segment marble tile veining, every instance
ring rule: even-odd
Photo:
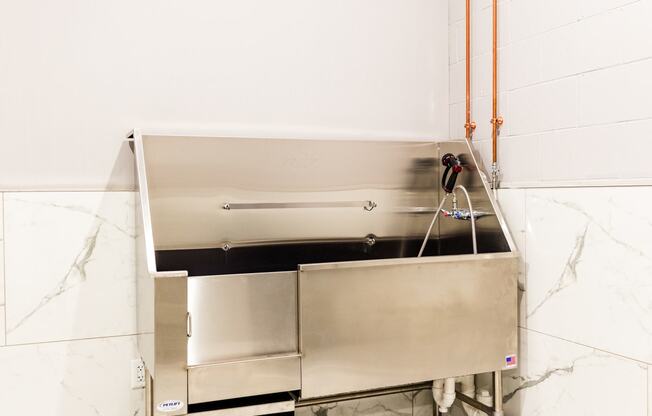
[[[454,404],[453,405],[449,410],[449,415],[445,415],[448,416],[469,416],[469,412],[465,406],[466,405],[459,400],[455,400]],[[486,414],[482,414],[482,416],[486,416]],[[475,409],[469,409],[472,411]]]
[[[652,187],[631,187],[626,188],[596,188],[540,189],[527,191],[527,283],[526,287],[527,317],[525,327],[652,364],[652,264],[652,211],[642,208],[652,206]]]
[[[647,366],[641,363],[549,336],[522,329],[521,336],[520,368],[516,370],[504,373],[504,396],[506,416],[564,416],[621,414],[631,416],[647,416]]]
[[[15,344],[131,334],[135,333],[134,224],[134,194],[129,192],[96,192],[56,193],[41,192],[37,193],[5,193],[5,225],[7,344]]]
[[[137,357],[135,336],[15,346],[0,347],[0,389],[2,400],[2,414],[13,415],[85,416],[97,415],[110,416],[133,416],[144,415],[143,402],[144,389],[131,390],[130,385],[130,359]]]
[[[435,411],[434,406],[433,394],[431,389],[427,389],[425,390],[420,390],[412,393],[413,412],[412,415],[415,416],[433,416]]]
[[[295,416],[412,416],[414,393],[411,392],[407,393],[400,393],[382,396],[324,404],[315,406],[298,408],[295,412]],[[423,411],[423,401],[428,399],[418,397],[422,413]],[[427,414],[421,413],[424,416]]]

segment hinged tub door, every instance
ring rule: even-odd
[[[505,357],[517,353],[517,293],[518,255],[513,253],[450,256],[304,265],[299,266],[299,291],[302,362],[302,398],[309,398],[409,384],[441,378],[499,370],[505,368]]]

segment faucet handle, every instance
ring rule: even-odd
[[[446,168],[442,176],[442,187],[446,193],[452,193],[457,179],[458,174],[462,172],[463,168],[459,160],[456,156],[451,153],[446,153],[442,158],[442,163]],[[448,177],[449,173],[451,177]],[[450,172],[452,170],[452,174]]]

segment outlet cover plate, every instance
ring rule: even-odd
[[[145,388],[145,371],[144,362],[140,359],[135,359],[131,361],[131,388],[134,389]]]

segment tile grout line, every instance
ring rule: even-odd
[[[572,25],[580,23],[591,19],[597,17],[614,12],[618,10],[622,10],[639,2],[642,0],[631,0],[633,1],[613,7],[608,8],[592,14],[588,14],[584,15],[581,11],[575,19],[575,20],[552,27],[548,28],[536,33],[530,34],[517,40],[511,40],[504,45],[507,46],[520,42],[533,39],[550,33],[560,29],[566,28]],[[454,24],[464,21],[466,18],[461,18],[451,22],[449,18],[449,27]],[[491,7],[491,4],[480,9],[479,12]]]
[[[640,123],[652,121],[652,117],[644,117],[640,118],[636,118],[605,122],[604,123],[580,124],[570,127],[561,127],[524,133],[510,134],[503,136],[503,139],[513,139],[527,137],[531,137],[543,134],[562,133],[577,130],[587,129],[601,127],[615,127],[623,125]],[[451,106],[465,104],[462,102],[451,104]],[[479,141],[484,140],[490,140],[490,138],[485,138],[481,139],[475,139]]]
[[[571,181],[524,181],[508,182],[502,183],[500,189],[580,189],[603,188],[648,188],[652,187],[652,178],[634,178],[630,179],[612,178],[605,178],[603,179],[573,180]]]
[[[609,127],[617,127],[623,125],[627,125],[652,121],[652,117],[642,117],[640,118],[635,118],[612,121],[601,123],[581,124],[571,127],[561,127],[538,131],[514,134],[508,134],[502,137],[505,139],[514,139],[526,137],[531,137],[543,134],[562,133],[578,130],[596,128],[600,127],[604,128]],[[465,103],[464,102],[450,103],[451,108],[455,106],[461,106]],[[475,141],[491,140],[490,138],[475,138]],[[471,101],[476,104],[481,100],[479,98]],[[485,99],[489,97],[481,97]]]
[[[510,40],[498,48],[502,50],[521,42],[530,41],[534,39],[542,37],[552,32],[572,26],[602,15],[610,13],[627,8],[640,2],[642,0],[633,0],[631,2],[604,10],[593,14],[589,14],[585,16],[581,15],[574,20],[573,21],[556,26],[537,33],[526,36],[517,40]],[[449,31],[452,25],[453,26],[465,20],[464,18],[451,22],[449,19]],[[451,66],[466,60],[463,57],[448,65]],[[591,72],[602,69],[608,68],[609,66],[601,68],[595,68],[585,72]],[[615,66],[629,63],[627,62],[623,62],[612,66]],[[480,54],[472,57],[473,59],[483,54]],[[481,11],[492,6],[488,6],[480,10]]]
[[[540,331],[525,327],[526,326],[519,325],[519,328],[556,339],[594,350],[604,353],[630,361],[637,363],[646,367],[646,369],[652,364],[647,362],[634,358],[626,356],[622,354],[606,350],[564,338],[555,335]]]
[[[136,188],[128,189],[103,189],[99,188],[95,189],[85,189],[63,188],[36,188],[20,189],[4,188],[0,188],[0,193],[22,193],[20,194],[29,193],[125,193],[136,192]]]
[[[545,133],[551,134],[549,133],[567,132],[575,130],[586,129],[600,127],[613,127],[620,126],[624,124],[632,124],[652,121],[652,117],[644,117],[640,118],[626,119],[601,123],[596,123],[581,125],[570,127],[562,127],[518,134],[512,134],[504,136],[504,138],[515,138],[533,136],[539,135]]]
[[[4,346],[0,346],[0,351],[4,348],[17,347],[22,347],[38,345],[54,344],[70,342],[79,342],[88,341],[110,339],[123,338],[134,337],[142,334],[140,333],[133,333],[129,334],[113,335],[92,337],[55,340],[35,342],[20,343],[14,344],[5,344]]]
[[[539,81],[527,84],[510,89],[506,89],[500,93],[513,93],[522,90],[551,83],[569,79],[587,74],[614,69],[647,61],[652,60],[652,56],[646,56],[640,58],[624,61],[609,65],[588,69],[580,72],[576,72],[554,78]],[[461,103],[465,101],[458,101],[450,103],[453,104]],[[477,57],[482,57],[487,54],[482,54]],[[458,63],[464,62],[466,60],[464,59]],[[450,67],[454,65],[449,65],[449,73],[450,71]],[[483,96],[478,97],[479,98],[483,98]]]

